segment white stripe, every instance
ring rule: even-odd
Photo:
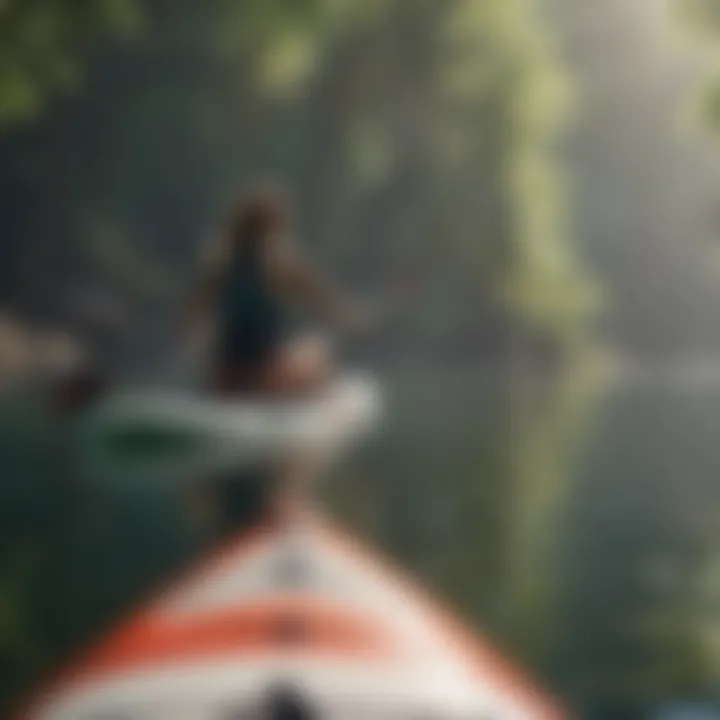
[[[364,667],[339,661],[324,662],[304,659],[179,666],[171,670],[127,674],[97,685],[88,685],[47,705],[32,720],[95,720],[99,717],[125,718],[138,720],[216,720],[232,708],[252,708],[265,691],[277,681],[290,681],[331,718],[407,718],[417,714],[421,717],[456,718],[481,717],[487,712],[499,720],[530,720],[533,716],[521,709],[513,698],[505,698],[489,687],[443,672],[434,664],[404,668],[384,666]]]

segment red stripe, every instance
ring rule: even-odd
[[[271,543],[274,537],[273,529],[269,526],[261,523],[255,528],[232,539],[209,557],[204,558],[192,568],[181,572],[174,582],[166,583],[161,590],[155,591],[147,602],[142,604],[139,610],[135,611],[126,622],[119,624],[120,630],[92,645],[90,649],[86,648],[82,649],[74,661],[69,661],[59,670],[52,672],[38,683],[36,690],[21,702],[10,716],[18,720],[25,720],[32,717],[32,713],[48,697],[88,670],[89,664],[88,659],[105,647],[111,639],[119,637],[158,613],[158,609],[164,602],[168,594],[187,587],[221,568],[231,560],[237,562],[252,556]]]
[[[231,608],[221,612],[174,616],[162,607],[163,593],[155,603],[136,614],[134,622],[125,625],[61,678],[66,686],[81,678],[105,676],[116,671],[203,658],[257,657],[272,653],[325,654],[376,661],[392,658],[408,659],[407,652],[412,650],[397,634],[383,617],[372,619],[329,604],[316,597],[287,597],[257,600],[254,604]],[[403,580],[403,574],[376,560],[343,533],[329,527],[321,530],[321,538],[348,557],[351,562],[378,574],[391,586],[406,593],[426,611],[428,618],[477,672],[484,682],[490,681],[511,696],[538,720],[560,720],[565,714],[490,646],[466,632],[452,614],[440,608],[412,583]],[[235,566],[259,551],[277,536],[265,529],[236,541],[172,587],[173,594],[188,590],[212,574],[223,573],[225,565]],[[57,681],[51,689],[61,686]]]
[[[387,561],[381,562],[369,555],[360,543],[345,533],[328,524],[322,527],[327,540],[349,556],[351,560],[381,575],[388,584],[409,594],[427,613],[428,619],[437,621],[439,631],[452,642],[484,681],[492,680],[497,683],[499,689],[516,698],[538,720],[563,720],[568,715],[554,700],[538,689],[518,667],[509,662],[493,647],[468,631],[457,619],[456,615],[435,602],[409,579],[401,569],[394,567]]]
[[[245,607],[186,619],[182,622],[138,622],[87,657],[83,678],[104,675],[120,670],[159,665],[192,659],[225,657],[242,658],[261,654],[306,652],[331,654],[336,657],[378,660],[401,654],[401,647],[391,629],[376,620],[350,613],[340,608],[318,602],[317,598],[293,598],[266,599]]]

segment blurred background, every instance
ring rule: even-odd
[[[174,487],[107,486],[83,475],[72,452],[72,426],[48,408],[48,377],[89,354],[112,382],[198,384],[177,350],[180,312],[202,247],[238,190],[257,177],[279,178],[296,198],[303,243],[346,287],[385,306],[387,314],[374,334],[346,358],[376,371],[388,392],[389,412],[382,437],[337,473],[325,494],[334,513],[413,571],[583,718],[661,717],[674,707],[720,707],[720,153],[714,133],[720,112],[720,1],[712,0],[1,0],[0,9],[0,705],[5,706],[214,540],[217,497],[188,498]]]

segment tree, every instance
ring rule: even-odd
[[[29,3],[18,0],[7,0],[0,8],[0,129],[6,131],[23,123],[36,119],[58,93],[76,88],[81,79],[85,63],[98,43],[130,36],[139,30],[141,20],[139,4],[132,0],[100,0],[77,3],[70,0],[39,0]]]
[[[712,49],[720,36],[720,3],[716,0],[677,0],[677,8],[680,19],[687,29]],[[702,116],[714,130],[720,129],[720,78],[711,79],[705,87],[701,97],[700,107]]]

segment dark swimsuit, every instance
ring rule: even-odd
[[[263,260],[256,255],[248,255],[237,260],[231,268],[221,289],[219,314],[220,318],[219,333],[216,348],[216,389],[222,392],[238,392],[251,390],[257,387],[263,373],[276,355],[285,335],[285,323],[284,314],[277,296],[269,286]]]
[[[255,255],[248,255],[237,260],[229,269],[221,286],[218,301],[219,330],[215,346],[211,382],[213,392],[225,397],[265,394],[268,385],[268,370],[272,365],[285,334],[285,317],[278,298],[269,286],[263,260]],[[269,501],[275,489],[275,472],[261,462],[257,467],[250,467],[240,472],[232,471],[218,476],[215,487],[224,516],[223,520],[224,530],[235,532],[239,526],[251,526],[266,515]]]

